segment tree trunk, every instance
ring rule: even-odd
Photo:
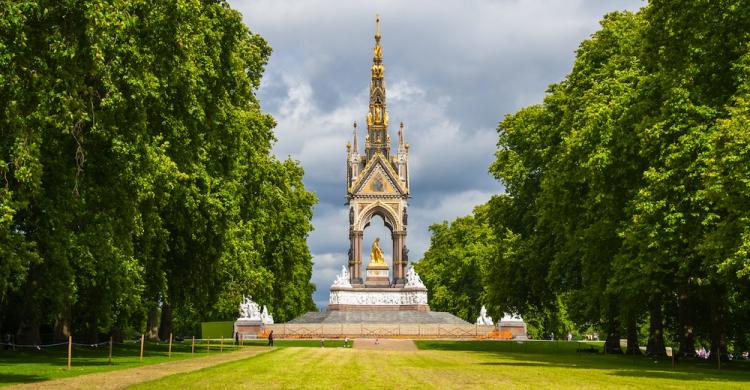
[[[153,305],[148,312],[147,324],[146,335],[147,340],[152,341],[159,341],[159,323],[159,311],[157,305]]]
[[[54,327],[54,342],[60,342],[67,341],[69,336],[71,335],[71,308],[70,304],[65,304],[60,314],[57,316]]]
[[[607,326],[607,335],[604,347],[607,354],[616,353],[622,353],[620,346],[620,325],[618,320],[614,319],[609,319]]]
[[[651,356],[666,356],[666,350],[663,335],[663,315],[661,305],[658,301],[657,303],[652,303],[649,312],[650,312],[649,331],[649,337],[647,347],[647,354]]]
[[[86,328],[85,338],[88,343],[95,344],[99,342],[99,334],[98,319],[96,315],[92,313],[90,321]]]
[[[118,343],[122,342],[124,338],[123,335],[123,327],[119,320],[116,324],[114,324],[110,330],[110,335],[112,338],[114,342]]]
[[[25,344],[32,345],[41,344],[40,329],[39,322],[34,319],[24,320],[19,326],[16,336],[16,344]]]
[[[634,320],[629,320],[627,326],[627,355],[641,355],[641,351],[639,347],[637,322]]]
[[[694,326],[691,313],[691,300],[686,292],[681,292],[679,297],[678,304],[679,336],[679,341],[680,345],[679,354],[685,357],[692,357],[696,355],[694,333]]]
[[[717,292],[712,297],[710,306],[711,320],[710,318],[711,326],[710,336],[711,340],[711,345],[710,350],[712,360],[719,354],[726,353],[726,347],[723,342],[723,322],[722,309],[720,301],[720,297],[724,297]]]
[[[20,319],[16,335],[16,344],[41,344],[40,329],[40,315],[39,311],[40,305],[37,301],[35,291],[36,282],[33,278],[29,278],[26,282],[23,292],[21,295]]]
[[[161,314],[161,318],[159,332],[160,338],[163,340],[168,340],[169,336],[173,331],[172,326],[172,310],[171,305],[165,302],[162,306]]]

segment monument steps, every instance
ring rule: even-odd
[[[447,312],[417,311],[408,310],[400,311],[382,311],[361,310],[357,311],[335,311],[309,312],[298,317],[288,322],[290,324],[398,324],[439,324],[462,325],[471,325],[471,324]]]

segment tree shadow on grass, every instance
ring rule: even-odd
[[[747,375],[743,375],[735,371],[728,371],[721,373],[713,373],[689,371],[680,371],[677,369],[674,371],[670,371],[666,370],[616,370],[608,375],[627,377],[647,378],[692,381],[726,381],[728,380],[746,382],[750,382],[750,377]]]
[[[42,377],[37,375],[31,374],[0,374],[0,385],[8,385],[28,383],[38,382],[47,380],[50,378]]]
[[[480,362],[479,365],[492,366],[529,367],[551,367],[574,368],[581,368],[574,364],[561,364],[538,362]]]
[[[531,343],[527,346],[520,347],[521,343],[509,342],[499,343],[491,341],[435,342],[417,342],[420,349],[451,351],[458,351],[481,355],[487,360],[477,364],[489,366],[526,367],[550,367],[596,370],[606,370],[608,375],[625,377],[667,379],[686,381],[725,381],[750,382],[750,362],[729,362],[722,364],[722,371],[718,370],[705,361],[680,361],[673,370],[669,359],[656,360],[640,356],[636,357],[620,355],[584,354],[575,352],[575,344],[557,346],[553,343]]]

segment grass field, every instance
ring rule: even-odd
[[[142,389],[223,388],[385,388],[652,388],[714,388],[729,389],[750,388],[750,365],[743,362],[729,362],[719,371],[706,362],[680,362],[674,370],[670,361],[619,356],[575,353],[576,343],[524,343],[483,341],[475,342],[435,341],[418,341],[418,351],[381,351],[335,348],[279,348],[274,351],[251,358],[141,384],[134,387]]]
[[[67,370],[67,346],[48,348],[41,351],[24,350],[12,351],[0,350],[0,387],[14,384],[27,383],[70,377],[92,373],[116,370],[210,355],[220,353],[220,346],[213,341],[207,350],[207,344],[196,344],[195,354],[191,354],[191,344],[189,340],[182,343],[174,343],[172,357],[168,357],[168,344],[145,343],[144,352],[144,361],[139,360],[139,343],[114,344],[112,364],[108,363],[108,346],[92,347],[75,346],[73,350],[73,367]],[[281,347],[320,347],[319,340],[277,340],[275,345]],[[247,340],[245,346],[265,346],[267,342],[263,340]],[[326,346],[337,347],[343,345],[343,341],[327,340]],[[231,340],[222,349],[226,353],[237,349],[230,346]]]

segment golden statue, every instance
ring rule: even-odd
[[[372,114],[373,113],[369,112],[367,114],[367,124],[368,126],[372,126],[373,125],[373,121]]]
[[[383,255],[382,251],[379,247],[378,242],[379,244],[379,238],[376,238],[372,245],[371,250],[371,259],[370,264],[382,265],[386,265]]]
[[[386,111],[385,110],[384,116],[384,120],[383,122],[385,126],[388,126],[389,118],[388,112]]]

